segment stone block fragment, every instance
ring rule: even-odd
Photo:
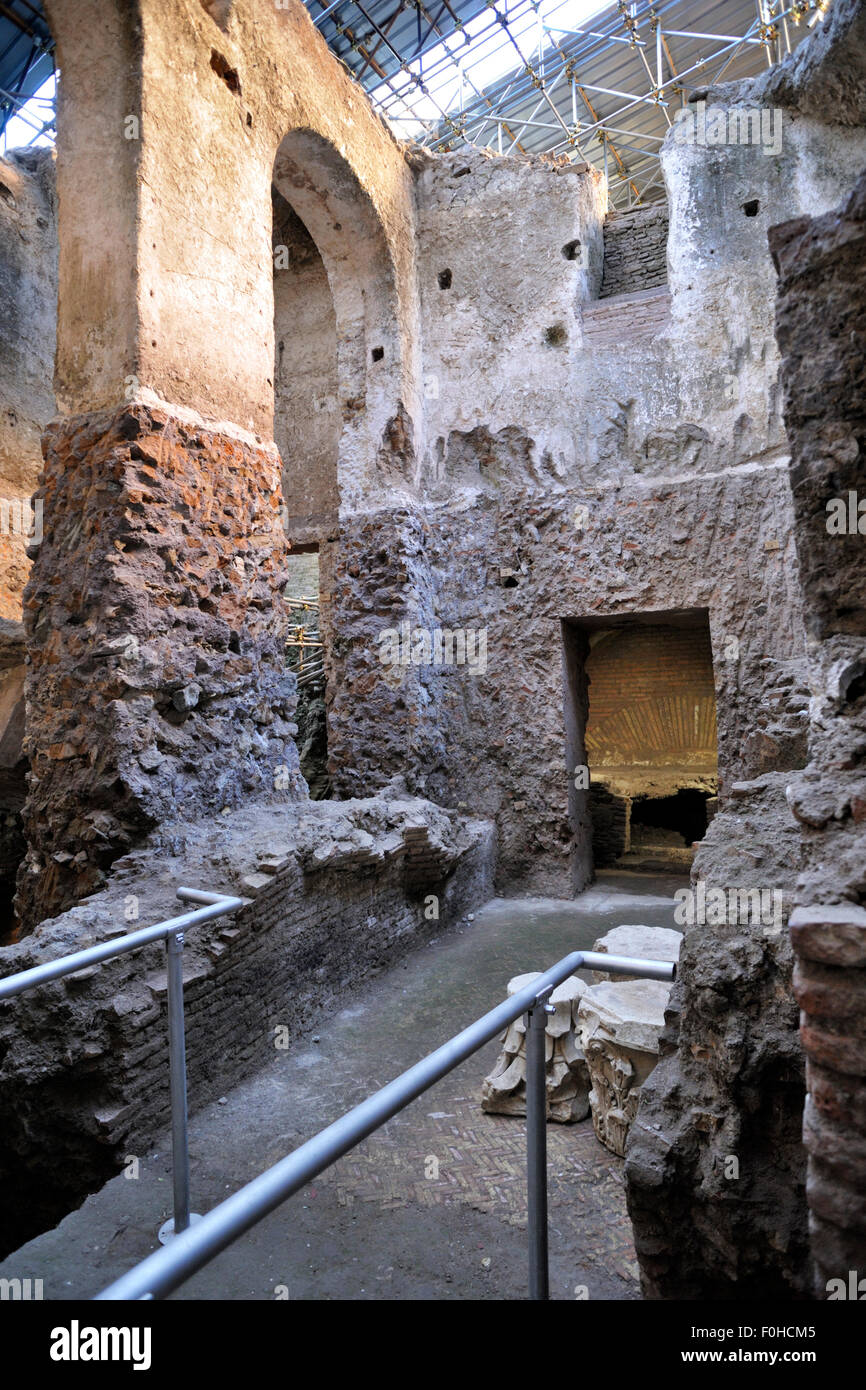
[[[658,1061],[658,1039],[664,1024],[664,1013],[671,987],[662,981],[632,980],[622,982],[603,982],[588,988],[581,998],[578,1011],[579,1044],[585,1055],[591,1087],[589,1101],[597,1138],[613,1152],[624,1157],[628,1130],[637,1112],[640,1088]]]
[[[547,1020],[545,1042],[547,1109],[548,1119],[566,1123],[582,1120],[589,1114],[588,1077],[585,1060],[576,1036],[577,1010],[587,986],[575,977],[570,977],[552,992],[549,1001],[553,1009]],[[517,1115],[526,1115],[526,1030],[523,1016],[508,1026],[502,1040],[502,1050],[493,1070],[482,1084],[482,1108],[485,1112]],[[513,996],[539,977],[540,971],[514,977],[508,984],[508,996]]]
[[[673,929],[635,924],[624,924],[614,928],[594,943],[592,950],[599,953],[674,963],[678,961],[683,934]],[[633,975],[612,974],[602,971],[593,971],[592,976],[594,983],[613,980],[624,981],[641,978]]]

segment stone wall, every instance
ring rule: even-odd
[[[808,1289],[808,1248],[801,1125],[804,1097],[803,1062],[797,1031],[797,1010],[792,991],[792,956],[784,922],[790,910],[800,855],[799,838],[784,797],[790,774],[775,772],[732,785],[696,854],[692,874],[693,892],[723,890],[726,906],[724,917],[686,922],[677,980],[668,1008],[657,1067],[643,1088],[640,1107],[626,1150],[626,1183],[644,1294],[654,1299],[787,1299],[804,1296]],[[760,915],[730,898],[732,888],[779,894],[779,911]]]
[[[694,891],[744,887],[779,892],[782,912],[758,921],[737,904],[722,917],[687,924],[659,1064],[646,1085],[627,1151],[626,1178],[644,1291],[649,1297],[726,1299],[807,1296],[811,1287],[802,1127],[805,1081],[795,996],[807,987],[793,979],[793,954],[785,925],[799,869],[809,878],[810,843],[797,835],[798,789],[814,780],[803,768],[816,757],[815,691],[828,688],[814,672],[811,568],[828,552],[808,549],[817,530],[817,506],[812,495],[809,540],[804,532],[800,415],[822,414],[831,381],[844,393],[851,386],[831,356],[839,337],[824,335],[833,313],[846,311],[852,293],[843,270],[839,303],[827,311],[819,268],[801,299],[793,274],[781,323],[798,324],[801,341],[814,345],[809,361],[797,353],[783,363],[787,427],[795,458],[785,529],[796,543],[803,588],[790,596],[800,630],[786,665],[759,642],[754,656],[767,699],[749,734],[754,772],[727,782],[720,737],[720,808],[694,861]],[[864,161],[862,78],[866,40],[866,13],[861,5],[839,0],[814,41],[801,46],[790,61],[753,82],[703,93],[707,102],[741,109],[775,105],[782,120],[782,157],[743,162],[746,147],[716,149],[709,160],[692,145],[678,150],[666,142],[672,232],[670,250],[673,317],[724,291],[721,270],[738,294],[744,283],[733,267],[718,263],[739,242],[737,217],[761,224],[762,237],[781,221],[788,196],[775,179],[796,168],[802,185],[793,198],[801,214],[830,210],[853,186]],[[716,229],[697,199],[699,182],[682,176],[703,161],[723,204],[722,225]],[[749,268],[762,267],[762,323],[776,297],[768,258],[752,253]],[[776,417],[779,407],[778,352],[765,338],[769,394]],[[832,790],[833,812],[845,817],[847,788]],[[759,183],[761,160],[777,190],[767,206],[767,182]],[[747,316],[733,304],[729,318],[733,337]],[[824,844],[821,865],[839,864],[839,850]],[[812,995],[816,1008],[834,1010],[831,993]],[[797,564],[790,564],[785,585],[799,588]],[[703,229],[710,232],[696,261],[693,252]],[[852,1093],[847,1080],[838,1090],[844,1107]],[[852,1005],[843,988],[837,997],[842,1013]],[[721,671],[741,671],[741,655]],[[803,398],[791,392],[794,373]]]
[[[104,890],[15,946],[0,949],[0,977],[189,910],[174,899],[174,886],[183,883],[245,896],[248,904],[235,914],[187,931],[184,961],[189,1102],[193,1112],[256,1069],[353,994],[360,984],[491,896],[492,827],[440,811],[393,788],[388,798],[342,803],[279,801],[205,821],[167,825],[142,848],[116,863]],[[165,962],[163,946],[153,944],[0,1004],[0,1223],[4,1254],[56,1222],[119,1169],[129,1154],[142,1154],[169,1122]]]
[[[290,280],[275,281],[273,189],[277,189],[278,223],[305,253],[324,307],[331,303],[335,337],[306,366],[335,390],[334,410],[300,443],[288,428],[294,398],[281,372],[278,420],[288,477],[306,483],[290,500],[309,525],[304,540],[327,540],[306,513],[337,515],[336,440],[341,444],[340,490],[358,497],[391,480],[376,464],[381,439],[411,434],[420,399],[413,179],[399,143],[329,52],[300,0],[278,7],[237,0],[220,24],[197,0],[143,0],[135,7],[92,0],[51,0],[46,8],[64,67],[58,114],[59,294],[56,383],[61,420],[45,436],[44,529],[25,605],[30,664],[28,745],[33,771],[25,820],[30,850],[19,880],[18,909],[27,928],[98,886],[108,864],[168,814],[218,810],[272,789],[276,773],[299,783],[293,726],[294,682],[282,669],[281,557],[286,545],[271,523],[285,515],[274,429],[275,365],[301,350],[304,323],[291,308]],[[38,312],[50,315],[47,291]]]
[[[468,155],[415,159],[426,408],[423,433],[391,435],[386,457],[402,506],[343,507],[332,573],[334,645],[329,676],[329,744],[332,780],[340,795],[372,790],[401,768],[425,793],[497,818],[500,838],[500,885],[566,892],[573,879],[575,816],[569,815],[561,663],[561,621],[701,608],[709,613],[718,716],[719,774],[723,787],[803,759],[806,722],[798,671],[803,641],[772,318],[773,269],[766,243],[767,226],[807,206],[829,206],[854,179],[866,149],[860,133],[833,132],[833,159],[814,163],[823,125],[792,117],[782,158],[769,160],[760,148],[665,146],[671,216],[669,310],[646,339],[631,334],[629,297],[600,301],[603,203],[591,172]],[[485,633],[486,671],[425,664],[422,648],[397,671],[381,661],[381,636],[406,624],[415,629]],[[615,324],[604,346],[586,338],[586,312],[600,302]],[[531,236],[519,222],[518,208],[534,207]],[[404,487],[414,467],[420,476],[420,500]],[[759,201],[758,215],[744,216],[749,194]]]
[[[771,244],[779,274],[777,334],[782,360],[785,419],[792,447],[791,476],[809,644],[811,703],[810,762],[793,781],[787,795],[802,836],[802,870],[790,929],[797,961],[793,987],[802,1012],[801,1036],[807,1061],[807,1099],[802,1132],[809,1158],[807,1190],[816,1297],[833,1293],[832,1280],[849,1281],[849,1272],[866,1270],[866,768],[866,621],[864,461],[866,445],[866,175],[840,210],[814,219],[804,217],[772,229]]]
[[[605,298],[647,290],[667,284],[667,251],[669,224],[669,213],[666,204],[662,203],[628,212],[611,212],[606,216],[604,226],[604,272],[599,298]]]
[[[63,59],[58,179],[61,214],[57,397],[68,416],[46,435],[45,529],[26,596],[32,776],[25,821],[31,846],[18,894],[28,925],[98,887],[109,865],[161,821],[231,811],[281,789],[304,802],[293,739],[294,688],[281,663],[283,552],[279,455],[273,447],[275,316],[288,282],[274,290],[272,185],[306,229],[308,265],[324,305],[323,265],[333,308],[340,432],[336,479],[329,472],[324,506],[301,456],[295,520],[304,539],[319,541],[331,775],[340,796],[369,795],[404,773],[410,789],[497,823],[501,890],[577,892],[593,875],[587,795],[573,783],[586,709],[586,650],[562,642],[567,628],[701,609],[708,614],[718,721],[719,809],[695,862],[696,886],[770,891],[789,907],[801,844],[784,795],[791,774],[805,767],[809,694],[798,551],[819,596],[809,635],[838,608],[825,550],[806,551],[795,534],[813,491],[792,502],[773,324],[775,274],[766,239],[770,226],[837,208],[866,161],[862,113],[862,8],[837,0],[823,32],[771,75],[715,95],[731,112],[753,103],[783,107],[783,144],[772,159],[761,146],[685,144],[673,130],[662,151],[670,217],[666,290],[660,281],[663,210],[605,226],[602,178],[584,165],[402,148],[328,53],[299,0],[284,9],[238,0],[222,25],[196,0],[140,0],[135,19],[117,0],[48,0]],[[775,919],[688,925],[660,1063],[647,1085],[627,1158],[629,1197],[646,1293],[669,1298],[803,1293],[806,1239],[800,1122],[804,1083],[787,937]],[[840,708],[860,700],[861,657],[842,643],[860,636],[856,602],[846,598],[845,628],[828,636],[809,681]],[[841,469],[856,467],[843,413],[821,446]],[[823,713],[813,721],[811,758],[838,761]],[[824,792],[800,817],[821,834],[832,818]],[[842,999],[806,984],[804,998],[817,1017]],[[825,1161],[822,1219],[831,1228],[838,1192]],[[847,974],[844,1023],[855,1017],[856,985]],[[630,283],[625,253],[629,241],[640,247]],[[128,112],[142,123],[138,139],[123,134]],[[276,414],[291,453],[285,397]],[[324,338],[315,344],[315,374],[325,369]]]
[[[21,813],[26,797],[27,762],[22,751],[25,726],[24,687],[26,673],[24,636],[22,624],[0,618],[0,943],[5,942],[15,929],[13,902],[16,875],[26,849]]]
[[[238,806],[245,797],[272,794],[279,768],[298,796],[304,792],[294,741],[295,680],[285,669],[282,641],[287,621],[281,600],[286,542],[280,519],[280,461],[276,452],[203,427],[189,416],[132,404],[122,410],[59,422],[47,433],[44,498],[46,535],[37,552],[24,603],[29,657],[27,742],[31,771],[24,823],[29,849],[19,877],[17,909],[26,928],[99,887],[104,870],[149,828],[166,819]]]

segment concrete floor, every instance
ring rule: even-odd
[[[334,1299],[521,1299],[526,1297],[524,1121],[480,1112],[480,1085],[499,1051],[493,1042],[219,1256],[172,1297],[203,1300]],[[190,1126],[193,1208],[204,1212],[503,998],[510,976],[546,967],[621,923],[673,926],[673,892],[684,879],[604,872],[590,891],[571,903],[537,899],[497,900],[361,990],[351,1005],[321,1025],[318,1034],[290,1052],[276,1052],[272,1064],[193,1117]],[[574,1126],[549,1125],[551,1291],[553,1298],[638,1299],[636,1264],[621,1179],[622,1162],[597,1143],[589,1120]],[[31,1241],[0,1264],[0,1277],[42,1279],[45,1299],[87,1299],[156,1248],[156,1231],[170,1213],[171,1179],[167,1138],[140,1159],[138,1179],[116,1177],[53,1230]]]

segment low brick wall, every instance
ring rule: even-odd
[[[467,822],[430,806],[432,830],[419,823],[418,801],[405,803],[410,813],[400,825],[400,804],[371,801],[344,804],[397,812],[397,825],[366,848],[325,839],[324,867],[316,868],[316,855],[291,854],[277,872],[249,876],[234,888],[256,894],[238,913],[189,930],[184,965],[190,1108],[196,1110],[272,1058],[279,1027],[291,1043],[347,998],[363,981],[492,896],[493,829],[487,822]],[[116,1173],[128,1154],[142,1154],[168,1123],[170,1113],[164,946],[158,943],[38,988],[0,1005],[0,1223],[4,1254],[53,1224]],[[131,900],[129,866],[134,860],[142,874],[159,859],[127,858],[115,902],[90,908],[91,928],[84,937],[79,926],[87,907],[76,908],[17,945],[0,950],[0,977],[172,915],[172,909],[145,913],[137,923],[123,923],[123,902]],[[191,869],[192,882],[203,883],[202,870]],[[432,895],[438,899],[438,917],[430,916]],[[308,816],[327,803],[308,803]]]
[[[654,337],[666,324],[669,317],[671,296],[666,288],[641,290],[628,294],[623,294],[614,299],[594,301],[580,307],[584,346],[597,349],[628,346],[638,339]]]

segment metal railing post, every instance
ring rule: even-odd
[[[546,1073],[546,1029],[547,1015],[555,1010],[546,1002],[548,992],[526,1013],[526,1094],[529,1288],[529,1300],[547,1301],[549,1297],[546,1128],[547,1116]]]
[[[167,989],[167,1002],[169,1037],[173,1193],[174,1219],[163,1224],[159,1234],[162,1242],[186,1230],[190,1225],[190,1178],[188,1140],[188,1119],[183,986],[183,963],[184,931],[177,931],[166,937]]]

